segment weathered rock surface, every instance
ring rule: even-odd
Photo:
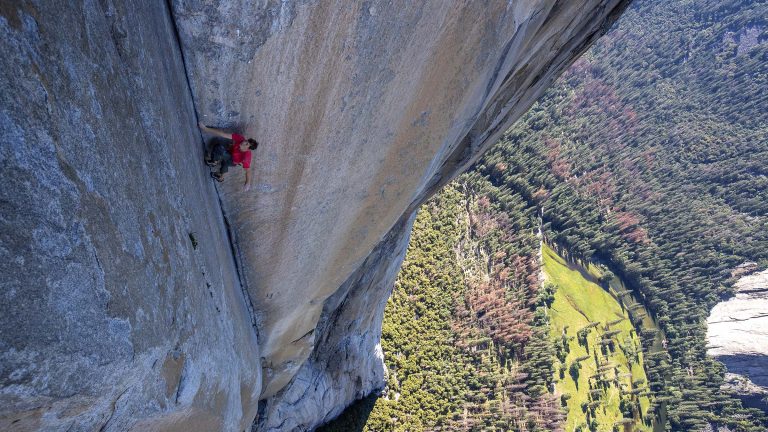
[[[726,301],[719,303],[713,308],[707,321],[708,354],[716,358],[725,364],[729,372],[726,385],[729,391],[737,394],[750,406],[759,407],[768,413],[768,270],[741,277],[736,284],[736,296]]]
[[[260,344],[265,363],[263,397],[274,395],[293,378],[311,354],[326,300],[360,267],[398,220],[409,215],[430,194],[469,164],[522,114],[551,81],[614,20],[627,1],[491,1],[361,2],[243,1],[224,4],[216,0],[178,1],[173,5],[197,109],[204,121],[215,126],[239,128],[263,143],[256,157],[256,188],[248,192],[241,191],[242,178],[231,178],[225,186],[225,207],[232,216],[244,262],[248,290],[260,318]]]
[[[215,189],[201,160],[203,148],[171,18],[164,2],[106,0],[98,2],[2,2],[0,21],[0,91],[1,165],[3,174],[0,204],[0,431],[245,430],[256,415],[260,383],[258,344],[238,278]]]
[[[316,334],[316,347],[309,359],[302,366],[293,381],[283,390],[268,400],[257,425],[257,430],[271,431],[300,430],[329,421],[340,414],[351,402],[382,388],[385,372],[380,341],[384,308],[405,253],[413,218],[399,222],[391,231],[387,237],[369,256],[363,264],[326,303]]]
[[[258,429],[305,430],[337,414],[348,403],[383,384],[383,370],[378,342],[382,311],[405,247],[412,215],[421,202],[479,156],[618,15],[629,0],[581,0],[374,2],[263,0],[175,0],[170,3],[104,0],[81,3],[24,0],[0,3],[2,42],[2,186],[0,229],[0,430],[244,430],[253,420],[262,397]],[[223,208],[202,164],[194,108],[207,124],[239,130],[260,140],[254,189],[242,190],[242,171],[230,174],[222,189]]]

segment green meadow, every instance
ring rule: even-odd
[[[566,431],[652,431],[651,426],[644,423],[643,418],[647,412],[649,405],[640,339],[631,323],[628,313],[614,296],[599,285],[600,272],[594,264],[587,267],[574,263],[569,263],[548,245],[543,244],[542,249],[545,283],[553,284],[556,288],[554,301],[550,309],[551,333],[556,342],[558,358],[555,362],[555,391],[567,406]]]

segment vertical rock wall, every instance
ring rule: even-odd
[[[362,264],[400,218],[407,218],[426,197],[468,165],[531,105],[548,84],[610,25],[628,2],[623,0],[434,1],[259,1],[176,0],[172,4],[199,116],[210,125],[237,129],[263,142],[256,155],[255,188],[243,191],[241,172],[229,177],[225,185],[225,207],[232,218],[244,262],[247,288],[257,310],[264,367],[263,397],[274,395],[292,379],[312,353],[325,303]]]
[[[172,0],[164,1],[86,0],[80,3],[24,0],[0,3],[2,165],[4,178],[0,199],[0,430],[244,430],[257,415],[258,398],[264,399],[260,429],[306,429],[334,415],[355,398],[382,385],[381,351],[377,349],[383,306],[403,254],[412,215],[420,203],[472,161],[618,16],[628,0],[424,1]],[[245,192],[241,170],[234,170],[222,187],[221,202],[201,161],[202,151],[188,79],[198,114],[207,124],[239,130],[263,142],[255,158],[255,185]]]
[[[260,376],[257,340],[236,271],[216,192],[202,162],[202,146],[173,24],[165,1],[17,1],[0,3],[0,69],[0,165],[3,175],[0,199],[0,431],[245,430],[256,415]]]
[[[334,295],[327,300],[315,335],[316,343],[314,351],[288,386],[267,400],[255,428],[260,431],[304,430],[328,421],[339,415],[351,402],[382,388],[386,374],[380,342],[384,309],[406,251],[413,218],[408,218],[400,221],[374,250],[359,269],[351,275]]]

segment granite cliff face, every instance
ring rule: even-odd
[[[0,333],[0,430],[246,430],[257,417],[256,430],[305,430],[337,414],[346,404],[382,385],[384,375],[378,343],[382,310],[404,252],[413,213],[421,202],[475,160],[624,9],[626,0],[397,2],[184,0],[153,2],[98,0],[77,6],[47,1],[3,2],[0,12],[2,39],[2,164],[5,182],[2,189]],[[254,188],[242,190],[242,172],[233,172],[218,192],[206,176],[196,118],[214,126],[235,129],[260,140]]]
[[[356,271],[395,223],[411,214],[420,202],[474,160],[594,38],[604,30],[624,2],[614,1],[530,1],[454,2],[449,6],[443,1],[411,2],[233,2],[225,7],[216,1],[177,2],[174,8],[196,105],[205,123],[240,128],[264,143],[257,158],[256,190],[244,194],[237,178],[225,184],[225,207],[232,216],[246,268],[248,290],[260,317],[260,344],[265,363],[263,396],[270,396],[287,384],[311,353],[316,340],[315,332],[326,300]]]
[[[261,381],[258,342],[240,284],[217,194],[203,165],[200,136],[169,9],[161,2],[107,0],[99,2],[2,2],[0,25],[2,56],[0,124],[2,129],[0,216],[0,431],[245,430],[256,413]]]
[[[726,386],[729,391],[738,395],[748,406],[757,407],[768,412],[768,270],[741,277],[736,284],[736,296],[718,304],[713,308],[707,321],[708,354],[715,357],[726,365],[728,372],[726,376]]]

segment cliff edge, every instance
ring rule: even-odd
[[[413,213],[422,202],[478,157],[590,43],[602,34],[626,6],[627,0],[444,2],[247,1],[183,0],[152,2],[101,0],[77,5],[27,0],[1,6],[2,60],[2,187],[0,339],[0,430],[247,430],[256,417],[258,430],[307,430],[339,413],[350,401],[384,385],[379,342],[382,309],[404,253]],[[242,190],[242,172],[233,172],[217,192],[204,167],[197,119],[213,126],[237,130],[259,140],[253,189]]]
[[[707,321],[707,353],[725,364],[727,370],[725,387],[727,391],[738,396],[746,406],[758,408],[768,413],[768,269],[741,277],[735,284],[735,296],[716,305],[711,311]]]

